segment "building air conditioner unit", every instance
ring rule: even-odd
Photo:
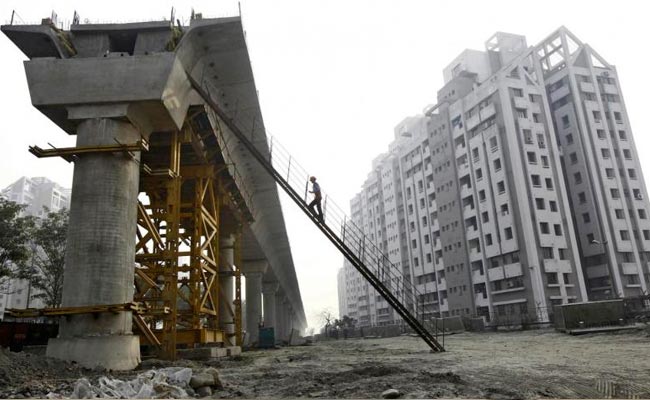
[[[637,194],[636,197],[637,200],[641,200],[643,199],[643,195],[641,194]]]

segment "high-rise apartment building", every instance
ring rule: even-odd
[[[22,177],[1,191],[0,196],[26,206],[23,214],[41,217],[45,214],[44,206],[53,211],[69,207],[71,191],[44,177]],[[34,290],[28,282],[24,280],[13,279],[2,283],[0,290],[0,320],[4,317],[5,309],[10,308],[44,307],[43,302],[37,299],[33,299]]]
[[[373,162],[373,180],[369,179],[355,199],[372,197],[375,183],[389,178],[378,172],[390,165],[395,173],[390,180],[397,186],[390,190],[384,185],[374,202],[352,201],[352,215],[374,214],[359,225],[389,256],[398,249],[400,256],[390,260],[419,290],[418,300],[432,316],[484,316],[486,320],[547,321],[553,305],[638,294],[647,288],[650,235],[647,196],[614,68],[562,27],[538,46],[528,47],[524,36],[498,33],[486,42],[486,51],[465,50],[444,71],[445,86],[438,92],[436,105],[428,107],[422,116],[409,118],[396,127],[396,138],[388,152]],[[381,237],[373,221],[383,221],[382,230],[394,208],[398,229]],[[372,322],[376,312],[369,303],[368,309],[356,309],[355,319]],[[362,279],[346,265],[345,279]],[[396,247],[388,248],[392,238],[397,237]],[[354,305],[349,296],[345,313]],[[396,204],[381,201],[393,198]]]
[[[593,300],[615,297],[625,297],[647,293],[650,282],[650,224],[647,191],[624,102],[616,68],[565,28],[560,28],[534,48],[541,64],[549,97],[549,104],[555,124],[557,139],[563,151],[563,165],[578,238],[577,243],[590,296]]]

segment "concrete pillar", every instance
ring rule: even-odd
[[[268,328],[269,327],[277,328],[276,317],[276,294],[280,285],[276,282],[263,282],[263,316],[264,326]]]
[[[262,281],[263,275],[266,271],[269,263],[265,260],[258,260],[254,261],[247,261],[243,262],[242,269],[246,279],[246,330],[248,334],[248,344],[255,347],[259,341],[259,325],[262,320]]]
[[[282,342],[285,338],[286,329],[285,324],[284,300],[284,295],[279,293],[276,297],[276,342]]]
[[[62,306],[67,307],[112,304],[122,304],[133,300],[133,288],[135,253],[134,239],[136,235],[138,185],[139,181],[139,164],[125,154],[93,153],[82,155],[75,161],[62,297]],[[76,362],[86,367],[98,366],[114,370],[134,369],[140,363],[139,338],[132,334],[132,313],[124,311],[115,313],[81,314],[61,318],[58,338],[48,341],[47,356]],[[105,118],[93,118],[81,121],[77,129],[77,146],[115,145],[116,141],[122,143],[134,143],[142,137],[131,123]]]
[[[236,346],[234,332],[235,334],[234,307],[234,277],[232,274],[234,262],[234,245],[235,239],[233,235],[220,238],[220,256],[221,260],[220,265],[221,273],[219,279],[219,288],[220,292],[219,301],[219,324],[220,328],[224,333],[224,341],[226,346]]]

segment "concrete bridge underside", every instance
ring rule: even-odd
[[[235,345],[238,273],[246,278],[246,322],[250,344],[257,341],[257,324],[275,328],[276,337],[287,338],[292,328],[301,331],[307,326],[276,184],[237,141],[191,85],[196,82],[243,126],[250,126],[259,149],[268,154],[265,131],[240,17],[215,19],[193,19],[188,27],[175,27],[167,21],[129,24],[72,25],[69,31],[60,31],[45,19],[42,25],[3,25],[2,30],[28,57],[25,68],[33,105],[66,132],[77,136],[77,145],[68,156],[75,164],[64,281],[63,308],[126,304],[136,299],[150,305],[159,301],[174,313],[174,320],[167,316],[140,321],[150,326],[150,336],[133,336],[133,311],[126,310],[89,314],[76,314],[63,317],[58,338],[48,344],[48,354],[92,367],[97,365],[111,369],[131,369],[140,362],[139,344],[158,341],[175,351],[177,344]],[[182,339],[180,333],[187,325],[198,329],[190,339]],[[107,151],[114,146],[130,146],[128,150]],[[172,330],[175,334],[173,343],[167,341]]]

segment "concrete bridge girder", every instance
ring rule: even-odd
[[[164,26],[159,23],[104,25],[96,27],[96,37],[128,27],[130,33],[142,29],[143,40],[137,39],[134,54],[98,53],[81,38],[94,33],[92,25],[77,27],[72,31],[72,43],[77,38],[80,44],[80,52],[76,58],[67,58],[54,39],[54,47],[32,46],[33,40],[23,40],[26,35],[33,37],[45,36],[51,41],[51,28],[3,26],[2,30],[32,59],[24,63],[33,105],[69,134],[78,134],[91,121],[119,121],[132,127],[133,135],[127,141],[135,141],[137,136],[148,138],[149,133],[182,129],[189,108],[202,102],[187,78],[188,73],[218,94],[220,100],[237,98],[237,107],[242,111],[236,115],[244,125],[251,116],[256,120],[256,133],[265,138],[259,143],[267,152],[264,128],[240,17],[215,20],[192,21],[174,52],[146,52],[147,43],[160,47]],[[252,184],[254,195],[249,200],[255,221],[244,229],[242,255],[244,259],[262,257],[268,260],[269,268],[263,279],[267,281],[277,281],[287,301],[295,311],[296,326],[306,328],[306,321],[287,236],[276,186],[271,177],[236,142],[226,128],[222,128],[230,157],[224,161],[247,166],[240,171],[245,181]],[[128,184],[137,191],[137,179]],[[134,257],[127,256],[123,261],[127,263]],[[109,136],[109,140],[127,140]],[[55,54],[60,58],[45,58]],[[223,104],[226,109],[235,106]],[[206,68],[213,72],[206,75]],[[124,333],[131,329],[124,326]]]

